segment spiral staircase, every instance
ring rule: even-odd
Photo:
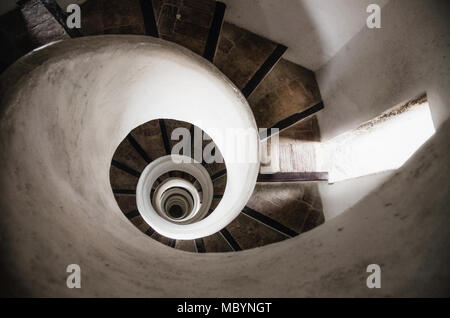
[[[0,187],[0,254],[0,296],[60,296],[216,297],[413,296],[448,295],[449,198],[448,193],[450,122],[446,121],[435,134],[393,177],[342,214],[325,222],[318,184],[328,179],[325,172],[294,170],[262,174],[258,163],[240,165],[232,163],[229,151],[204,119],[217,127],[277,128],[280,145],[292,141],[320,141],[320,132],[315,114],[324,108],[314,73],[282,58],[286,47],[223,21],[226,8],[223,4],[204,0],[88,0],[82,3],[82,29],[69,29],[66,24],[66,14],[54,0],[19,1],[20,7],[0,17],[0,38],[7,49],[0,52]],[[172,138],[177,127],[192,132],[191,155],[197,150],[206,151],[213,141],[212,153],[223,157],[224,163],[209,163],[193,156],[186,165],[174,166],[166,159],[178,141]],[[367,264],[378,263],[383,271],[383,289],[368,289],[365,283]],[[65,285],[67,264],[79,264],[82,270],[82,289],[70,289]],[[250,143],[263,148],[270,137],[256,134]],[[213,139],[196,142],[195,137],[203,132]],[[280,153],[280,162],[293,159]],[[157,213],[161,221],[152,223]]]
[[[278,128],[282,136],[296,140],[319,141],[320,135],[317,120],[314,114],[323,108],[314,73],[281,58],[287,48],[255,34],[223,21],[226,8],[223,3],[206,0],[180,0],[176,1],[150,0],[103,1],[99,0],[89,0],[82,4],[82,29],[69,29],[66,24],[66,15],[55,1],[20,1],[20,8],[2,17],[3,37],[11,47],[2,58],[2,69],[30,50],[54,41],[78,37],[108,34],[146,35],[163,39],[185,47],[214,64],[221,71],[239,88],[251,107],[259,128]],[[126,217],[139,229],[153,239],[171,247],[191,252],[228,252],[257,247],[294,237],[323,223],[324,219],[316,182],[326,180],[326,173],[308,173],[296,172],[261,175],[250,199],[240,214],[227,226],[214,234],[192,240],[179,240],[167,237],[154,230],[142,217],[136,202],[136,189],[139,178],[145,167],[159,158],[169,155],[175,143],[170,137],[175,129],[181,127],[188,129],[193,137],[196,130],[203,136],[202,130],[189,123],[168,119],[158,119],[143,124],[131,131],[118,147],[111,162],[110,177],[112,188],[118,204]],[[224,163],[201,163],[208,173],[213,185],[210,202],[203,218],[211,214],[222,200],[227,182],[227,171]],[[174,171],[158,176],[158,184],[153,186],[152,196],[157,185],[165,183],[170,179],[185,180],[195,185],[205,201],[204,192],[197,179],[182,171]],[[179,204],[172,207],[173,213],[181,213]],[[198,146],[203,151],[208,142],[203,141]],[[192,155],[195,146],[192,138]],[[261,136],[261,142],[266,142],[266,138]]]

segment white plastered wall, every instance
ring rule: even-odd
[[[450,116],[450,21],[449,17],[450,2],[445,0],[391,0],[381,11],[381,29],[369,29],[365,26],[326,64],[316,72],[317,79],[325,106],[324,110],[318,115],[322,138],[325,141],[356,128],[360,124],[377,116],[387,109],[416,97],[423,93],[427,94],[433,120],[436,130]],[[379,186],[385,178],[376,176],[369,176],[354,181],[350,180],[344,184],[321,185],[321,193],[326,215],[336,215],[336,211],[330,210],[337,197],[341,197],[343,202],[357,202]],[[365,182],[364,191],[358,186]]]

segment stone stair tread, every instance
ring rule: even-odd
[[[169,241],[169,239],[167,237],[163,236],[156,232],[154,232],[151,236],[151,238],[165,245],[168,245]]]
[[[177,240],[175,246],[175,248],[181,250],[189,252],[196,252],[196,250],[194,240]]]
[[[296,113],[303,111],[321,101],[319,89],[313,72],[301,66],[288,61],[282,58],[274,67],[271,72],[267,75],[256,89],[251,95],[248,100],[254,114],[258,127],[263,128],[270,128],[280,121]]]
[[[217,179],[213,182],[214,189],[214,193],[217,194],[224,194],[226,186],[227,177],[226,174],[222,177]]]
[[[103,11],[102,13],[103,8],[104,0],[89,0],[80,5],[82,15],[83,13],[81,24],[81,31],[85,36],[92,35],[98,35],[103,34],[104,27],[103,22]]]
[[[298,233],[301,233],[307,220],[312,224],[316,219],[310,218],[310,214],[323,214],[322,210],[322,206],[317,184],[313,182],[303,182],[301,183],[269,183],[257,184],[247,206],[291,229]]]
[[[146,167],[147,163],[139,154],[127,139],[124,139],[119,145],[116,150],[114,154],[113,159],[128,166],[129,167],[139,172],[140,172]]]
[[[28,30],[25,23],[24,18],[19,8],[18,8],[0,16],[0,39],[2,44],[5,49],[0,50],[0,72],[4,70],[22,56],[31,51],[33,47],[28,34]]]
[[[126,214],[130,212],[138,210],[137,209],[136,200],[135,196],[131,196],[115,195],[115,198],[121,210]]]
[[[131,219],[131,221],[133,224],[135,226],[143,232],[145,233],[145,232],[149,227],[142,217],[140,215]]]
[[[316,114],[280,132],[280,139],[288,139],[300,141],[321,142],[321,137],[320,130],[318,120]]]
[[[70,37],[61,25],[47,9],[41,1],[35,0],[31,0],[23,3],[20,8],[27,30],[28,37],[31,43],[31,48],[33,49],[55,41],[69,39]]]
[[[214,211],[220,202],[221,199],[216,199],[215,197],[212,201],[210,208],[210,210]]]
[[[134,129],[131,133],[135,139],[144,150],[151,159],[154,160],[162,156],[165,156],[166,154],[163,142],[160,128],[158,120],[153,120],[142,125]]]
[[[111,185],[113,189],[127,189],[132,190],[136,189],[137,185],[139,179],[136,177],[114,166],[111,166],[110,171],[110,175]]]
[[[81,5],[82,19],[82,23],[81,32],[85,35],[116,34],[136,34],[145,35],[145,28],[139,0],[89,0]]]
[[[174,42],[187,48],[200,55],[204,53],[207,39],[214,15],[215,1],[210,0],[198,1],[163,0],[153,2],[155,13],[156,11],[155,19],[158,27],[159,35],[162,39]]]
[[[207,253],[212,253],[229,252],[233,251],[231,247],[229,245],[221,235],[220,233],[216,233],[207,237],[203,238],[204,246],[205,244],[205,249]]]
[[[280,233],[249,217],[241,213],[238,217],[227,226],[227,229],[243,250],[257,247],[281,241],[287,238],[287,237]]]
[[[267,39],[227,22],[224,22],[222,27],[221,34],[219,38],[218,48],[214,59],[214,63],[238,88],[242,90],[251,78],[276,48],[277,44]]]
[[[316,143],[321,142],[321,136],[317,116],[314,115],[280,132],[278,141],[279,145],[278,146],[279,162],[275,172],[318,172],[316,156]],[[271,149],[270,145],[271,138],[262,142],[268,142],[267,152],[270,157]]]

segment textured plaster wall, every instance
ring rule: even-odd
[[[320,128],[323,142],[355,128],[362,123],[372,119],[388,109],[426,92],[428,99],[435,128],[439,127],[450,115],[450,2],[445,0],[391,0],[381,11],[381,29],[369,29],[365,27],[351,40],[326,64],[316,74],[317,79],[326,109],[318,114]],[[385,178],[378,176],[368,176],[338,184],[328,185],[324,184],[320,187],[325,213],[327,217],[336,215],[348,205],[359,201],[373,189],[381,185]]]
[[[327,140],[356,127],[360,124],[373,118],[390,108],[426,92],[436,128],[448,118],[450,113],[450,2],[445,0],[392,0],[381,11],[381,29],[369,29],[365,27],[350,41],[326,64],[316,74],[326,110],[319,113],[318,117],[323,140]]]
[[[375,3],[382,7],[391,0],[250,0],[223,0],[227,5],[225,20],[276,42],[288,46],[288,50],[283,57],[293,62],[315,71],[331,59],[365,24],[367,16],[366,9],[368,5]]]
[[[72,40],[47,47],[21,60],[0,77],[0,191],[0,249],[1,257],[0,278],[3,295],[38,296],[226,296],[449,296],[450,226],[448,178],[450,174],[450,121],[443,125],[437,134],[390,180],[351,209],[321,226],[296,238],[260,248],[237,253],[198,255],[175,250],[157,243],[138,230],[123,216],[112,194],[108,177],[109,162],[116,146],[127,132],[130,121],[138,125],[146,109],[118,107],[124,92],[135,92],[142,83],[133,79],[131,69],[135,59],[128,59],[130,51],[137,58],[152,55],[151,44],[146,51],[147,38],[110,37]],[[380,263],[382,270],[382,289],[370,291],[365,284],[367,264]],[[82,289],[68,289],[65,284],[67,265],[73,263],[81,265]],[[123,79],[123,90],[115,91],[106,83]],[[114,68],[126,65],[116,62],[126,57],[129,65],[118,70]],[[82,85],[84,76],[89,85]]]

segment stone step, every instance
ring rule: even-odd
[[[300,234],[311,228],[311,226],[316,227],[324,222],[323,208],[317,183],[313,182],[303,182],[301,183],[258,183],[256,186],[247,206],[252,209]]]
[[[149,158],[153,160],[166,155],[166,152],[158,120],[153,120],[142,125],[136,128],[130,133],[134,139],[140,146],[145,152]]]
[[[243,212],[230,224],[226,228],[226,236],[230,236],[238,245],[239,249],[248,249],[278,242],[310,230],[324,223],[323,209],[317,184],[313,182],[308,183],[294,184],[257,184],[253,194]],[[221,242],[217,236],[207,249],[207,252],[223,252],[223,244],[216,246],[213,243]]]
[[[118,166],[111,165],[110,172],[110,177],[111,187],[114,189],[125,189],[134,190],[136,189],[139,178],[139,177],[131,174],[123,169],[116,167]]]
[[[211,0],[153,0],[153,6],[155,14],[155,18],[158,29],[159,37],[165,40],[176,43],[185,47],[200,55],[204,53],[209,33],[214,16],[216,2]]]
[[[113,160],[121,163],[139,172],[142,172],[148,163],[139,153],[130,141],[131,138],[127,137],[120,143],[115,152],[113,156]]]
[[[46,7],[41,1],[37,0],[30,0],[20,2],[20,8],[25,24],[27,28],[29,37],[33,48],[39,47],[54,41],[70,39],[70,37],[61,24],[57,21],[55,17]]]
[[[135,196],[127,195],[115,195],[115,198],[119,206],[124,214],[126,215],[129,213],[137,210],[136,200]]]
[[[242,213],[225,228],[243,250],[253,248],[270,244],[281,241],[287,238],[287,237],[280,233],[253,219]]]
[[[66,21],[67,15],[59,6],[55,0],[22,0],[17,3],[18,7],[0,17],[0,38],[3,46],[8,48],[0,53],[0,71],[2,71],[22,56],[34,49],[55,41],[68,39],[72,37],[82,36],[78,29],[70,29],[66,27]]]
[[[188,252],[193,252],[193,253],[197,252],[194,240],[176,240],[176,243],[174,248]]]
[[[318,120],[316,115],[314,115],[293,125],[281,131],[279,136],[281,140],[292,140],[312,142],[321,142],[321,137],[320,130]]]
[[[188,130],[192,138],[194,133],[199,136],[196,138],[201,138],[201,150],[199,147],[198,151],[203,155],[203,152],[206,146],[212,142],[211,140],[204,140],[204,135],[201,129],[194,127],[195,130],[192,129],[192,125],[190,123],[174,120],[164,119],[167,134],[169,143],[169,148],[171,149],[182,140],[172,140],[171,136],[175,129],[180,128]],[[205,163],[204,161],[204,166],[208,171],[211,176],[220,171],[226,169],[225,162],[219,162]],[[217,155],[221,156],[220,149],[217,148],[216,147]],[[196,143],[191,137],[191,146],[192,146]],[[192,147],[191,152],[191,157],[194,152],[194,148]]]
[[[170,239],[164,236],[163,236],[156,232],[154,232],[151,236],[151,238],[165,245],[169,245]]]
[[[227,242],[220,233],[216,233],[214,234],[204,238],[203,239],[205,250],[208,253],[215,253],[228,252],[232,252],[233,250]]]
[[[82,19],[81,31],[83,35],[120,34],[128,34],[145,35],[145,25],[140,3],[139,0],[88,0],[81,5]]]
[[[271,55],[277,47],[276,43],[224,21],[216,54],[214,59],[214,63],[239,89],[243,90],[247,84],[264,63]]]
[[[327,180],[328,176],[326,172],[320,172],[320,167],[318,167],[317,153],[320,147],[321,136],[317,118],[318,117],[314,115],[280,132],[278,136],[278,143],[277,156],[271,157],[273,138],[261,140],[261,145],[262,149],[267,149],[267,162],[261,163],[261,168],[272,173],[281,173],[281,177],[277,176],[260,175],[261,179],[265,179],[269,182],[281,182],[285,173],[311,173],[311,179],[303,178],[307,181],[314,181]],[[269,162],[273,159],[278,161],[273,163]],[[274,180],[269,180],[271,178]]]
[[[259,128],[270,128],[275,126],[280,122],[293,115],[300,113],[321,102],[320,92],[313,72],[301,66],[295,64],[282,58],[251,95],[248,100],[254,114],[257,124]]]

